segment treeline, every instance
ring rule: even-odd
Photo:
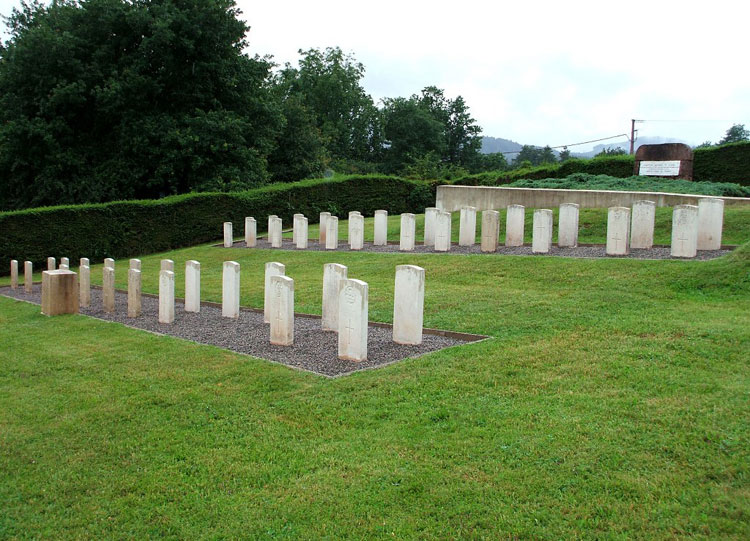
[[[462,97],[448,98],[440,88],[428,87],[413,96],[386,99],[377,105],[362,87],[365,66],[337,48],[302,50],[298,66],[276,66],[271,58],[244,54],[248,30],[233,0],[81,0],[53,2],[48,6],[37,2],[25,3],[6,20],[10,37],[0,48],[0,209],[15,209],[48,205],[153,198],[197,191],[234,191],[335,173],[387,173],[417,178],[457,176],[506,167],[503,155],[480,155],[480,130]]]

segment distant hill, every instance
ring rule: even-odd
[[[628,140],[595,145],[591,151],[585,152],[576,152],[574,151],[570,154],[574,157],[587,158],[593,157],[607,148],[620,148],[629,153],[630,145]],[[636,151],[641,145],[648,144],[679,143],[688,143],[685,141],[674,138],[653,136],[655,137],[641,137],[636,140],[635,145]]]
[[[486,154],[501,152],[516,152],[521,150],[522,145],[513,141],[505,139],[485,136],[482,139],[481,153]],[[506,157],[512,160],[512,155]]]

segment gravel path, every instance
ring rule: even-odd
[[[488,253],[481,252],[479,243],[469,247],[452,244],[450,252],[437,252],[432,248],[417,243],[413,252],[400,252],[398,243],[384,246],[376,246],[371,243],[364,243],[364,248],[359,252],[392,253],[423,253],[459,255],[483,255],[487,256],[500,255],[527,256],[532,255],[538,257],[551,256],[581,258],[623,258],[657,260],[671,259],[689,261],[713,259],[728,254],[732,250],[699,251],[696,257],[691,259],[675,258],[671,256],[669,247],[655,247],[649,250],[632,250],[628,256],[607,256],[605,252],[605,245],[589,245],[572,248],[559,248],[553,245],[549,254],[533,254],[530,244],[520,247],[511,247],[499,246],[496,252]],[[307,251],[335,251],[325,250],[315,241],[311,240],[308,244]],[[281,250],[298,250],[291,240],[283,239]],[[258,239],[256,248],[263,249],[272,249],[269,242],[264,239]],[[339,242],[338,251],[352,251],[346,242]],[[232,248],[247,248],[244,241],[234,243]]]
[[[127,293],[116,291],[116,311],[113,315],[102,311],[101,289],[91,288],[91,309],[81,309],[81,313],[95,318],[122,323],[132,327],[176,337],[204,344],[208,344],[330,377],[338,376],[365,369],[375,368],[449,347],[468,343],[464,340],[432,334],[423,334],[423,344],[416,346],[400,345],[392,342],[392,329],[370,325],[368,331],[368,360],[360,362],[339,360],[337,356],[337,334],[332,332],[322,332],[320,319],[297,316],[295,320],[295,336],[294,345],[289,347],[270,345],[270,325],[263,323],[263,313],[243,308],[238,319],[222,318],[220,308],[203,304],[199,314],[185,312],[183,302],[176,301],[175,322],[170,325],[158,323],[158,299],[147,296],[142,297],[143,315],[138,318],[127,318]],[[0,295],[39,304],[41,300],[41,284],[34,284],[32,294],[26,294],[21,284],[15,291],[8,287],[0,287]]]

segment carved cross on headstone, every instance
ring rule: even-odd
[[[619,242],[625,239],[620,238],[617,232],[615,232],[615,234],[609,238],[615,242],[615,251],[619,251]]]
[[[447,237],[446,233],[445,228],[441,227],[437,238],[440,242],[441,246],[444,243]]]

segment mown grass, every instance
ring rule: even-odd
[[[113,537],[386,538],[601,538],[748,537],[750,533],[749,465],[750,461],[750,244],[711,262],[567,259],[563,258],[298,252],[197,247],[143,258],[144,291],[156,293],[159,258],[176,260],[178,295],[182,295],[184,260],[201,260],[204,299],[220,300],[220,262],[231,258],[242,264],[242,304],[261,307],[263,263],[279,260],[295,280],[297,311],[319,313],[322,265],[333,260],[349,266],[349,274],[370,283],[370,319],[391,321],[394,267],[409,262],[427,269],[425,326],[492,335],[492,340],[435,353],[380,369],[331,380],[228,352],[78,316],[42,317],[37,307],[0,297],[0,501],[0,537]],[[117,263],[117,285],[124,287],[125,260]],[[102,268],[96,265],[91,276],[98,282]]]

